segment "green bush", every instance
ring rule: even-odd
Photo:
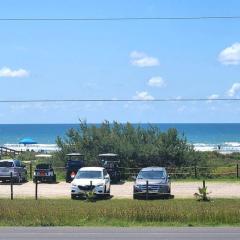
[[[107,120],[98,127],[94,125],[89,125],[85,122],[80,122],[79,129],[70,129],[64,138],[58,137],[56,142],[61,151],[56,154],[57,162],[61,161],[66,162],[66,154],[70,152],[80,152],[84,154],[87,161],[87,165],[97,164],[97,157],[99,153],[113,152],[119,154],[122,167],[130,167],[139,168],[152,165],[161,166],[185,166],[194,165],[201,160],[199,160],[200,155],[195,152],[192,145],[188,144],[186,138],[178,133],[176,129],[170,129],[166,132],[162,132],[156,127],[149,124],[147,128],[142,128],[140,125],[136,127],[129,123],[125,124],[114,122],[111,125]]]

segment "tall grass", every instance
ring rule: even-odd
[[[148,226],[188,226],[225,225],[233,225],[240,226],[240,200],[236,199],[219,199],[213,202],[206,203],[188,199],[170,200],[165,201],[161,200],[148,201],[118,200],[99,201],[92,203],[80,201],[64,200],[40,200],[36,201],[28,199],[21,199],[12,201],[6,200],[0,200],[0,225],[3,226],[139,226],[143,225]]]

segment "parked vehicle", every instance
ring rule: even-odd
[[[11,179],[11,174],[12,172],[13,181],[19,183],[28,181],[27,180],[27,171],[25,166],[20,160],[14,159],[8,159],[4,160],[0,160],[0,181],[4,182],[12,180]]]
[[[110,176],[111,180],[112,183],[116,183],[120,182],[121,178],[121,174],[120,172],[119,165],[120,161],[118,159],[118,155],[113,153],[106,153],[104,154],[100,154],[98,155],[99,159],[100,165],[105,168]]]
[[[84,155],[80,153],[70,153],[68,154],[67,155],[68,159],[66,165],[66,178],[65,176],[66,182],[71,182],[73,180],[77,173],[80,168],[84,167]]]
[[[150,195],[148,196],[153,196],[166,197],[166,198],[170,197],[171,193],[171,184],[170,179],[165,168],[159,167],[149,167],[141,169],[135,181],[133,189],[133,199],[136,199],[142,197],[146,197],[146,194]]]
[[[56,175],[53,168],[51,164],[42,163],[44,164],[40,164],[36,165],[36,167],[34,171],[33,182],[36,182],[37,179],[40,182],[46,182],[51,183],[56,182]]]
[[[78,172],[71,184],[71,198],[74,199],[85,196],[87,191],[91,191],[98,196],[110,196],[110,177],[106,170],[107,169],[105,169],[101,167],[82,167]]]

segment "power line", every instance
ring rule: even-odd
[[[18,100],[0,100],[0,103],[46,103],[75,102],[204,102],[208,102],[215,101],[213,102],[220,101],[240,101],[240,98],[218,98],[214,99],[204,98],[163,98],[161,99],[38,99]]]
[[[173,20],[221,20],[240,20],[240,16],[195,16],[191,17],[117,17],[97,18],[0,18],[0,21],[70,21],[97,21],[146,21]]]

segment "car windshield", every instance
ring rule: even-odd
[[[140,179],[160,179],[165,178],[165,174],[164,171],[141,171],[138,176],[137,178]]]
[[[13,162],[10,162],[6,161],[4,162],[0,162],[0,167],[13,167]]]
[[[102,172],[100,171],[79,171],[77,174],[76,179],[102,179]]]

